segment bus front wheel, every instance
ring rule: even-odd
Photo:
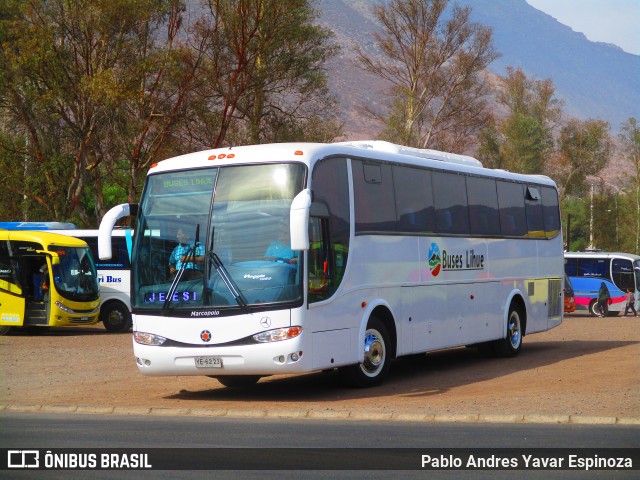
[[[390,367],[390,359],[389,350],[390,342],[388,333],[386,328],[382,321],[377,318],[371,318],[368,323],[365,333],[363,346],[364,350],[364,361],[359,364],[342,368],[342,372],[348,384],[356,387],[365,388],[375,386],[381,384],[388,372]]]
[[[100,310],[100,318],[106,330],[111,333],[124,333],[128,331],[131,325],[131,319],[130,314],[125,305],[119,302],[108,302],[103,305]]]

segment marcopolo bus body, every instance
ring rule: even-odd
[[[507,357],[519,353],[524,335],[559,326],[563,313],[563,268],[561,227],[556,186],[548,177],[522,175],[483,168],[477,160],[464,156],[414,149],[377,141],[349,143],[261,145],[203,151],[166,160],[151,167],[140,203],[120,205],[111,209],[100,224],[100,258],[111,257],[111,230],[120,217],[137,215],[132,253],[132,303],[135,357],[140,372],[149,375],[205,375],[217,378],[225,385],[244,385],[256,382],[261,376],[338,368],[354,385],[371,386],[383,380],[393,357],[464,345],[481,345]]]
[[[575,293],[576,311],[588,311],[592,316],[597,316],[596,307],[600,285],[604,282],[609,291],[611,299],[608,309],[609,315],[617,315],[625,310],[627,290],[631,290],[635,297],[636,305],[640,304],[640,256],[632,254],[619,252],[564,252],[565,270],[571,281]]]
[[[90,325],[98,322],[99,306],[99,293],[96,270],[92,256],[86,243],[78,239],[42,231],[18,231],[0,230],[0,334],[7,334],[12,327],[44,327],[82,325]]]

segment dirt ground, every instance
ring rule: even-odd
[[[72,405],[92,407],[161,407],[217,410],[222,409],[283,411],[364,411],[382,414],[469,415],[574,415],[640,418],[640,319],[619,317],[602,319],[569,314],[561,326],[550,331],[525,337],[522,353],[512,360],[486,357],[471,349],[462,348],[399,359],[394,362],[388,380],[380,387],[362,390],[343,387],[331,373],[267,377],[250,389],[228,389],[209,377],[146,377],[139,374],[132,355],[131,334],[108,334],[101,326],[67,329],[53,329],[40,334],[13,333],[0,338],[0,405]]]

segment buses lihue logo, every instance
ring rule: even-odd
[[[432,243],[430,247],[428,255],[429,267],[431,272],[434,277],[440,273],[441,267],[441,256],[439,247],[436,243]]]

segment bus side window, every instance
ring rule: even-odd
[[[623,259],[614,259],[612,263],[612,272],[614,284],[621,290],[626,292],[627,289],[631,290],[635,290],[633,264],[631,260]]]
[[[326,290],[320,295],[310,296],[309,302],[318,301],[330,297],[339,286],[345,271],[349,252],[350,218],[348,177],[346,159],[342,158],[332,158],[319,162],[315,167],[312,179],[312,187],[314,195],[314,201],[326,205],[330,217],[325,219],[315,218],[318,223],[318,227],[322,226],[325,236],[329,253],[328,258],[327,271],[331,276],[331,283],[327,284]],[[326,268],[322,263],[322,269]]]
[[[466,189],[466,181],[465,176],[461,175],[442,172],[433,172],[433,189],[436,218],[436,232],[444,234],[469,234],[469,226],[468,203]]]
[[[19,280],[18,269],[18,263],[10,257],[8,241],[0,241],[0,288],[10,291],[15,293],[22,288]]]
[[[310,301],[317,301],[322,300],[328,297],[326,293],[328,288],[331,283],[330,252],[328,241],[328,220],[315,217],[311,217],[310,222],[310,247],[308,255],[309,271],[309,283],[308,288]]]

